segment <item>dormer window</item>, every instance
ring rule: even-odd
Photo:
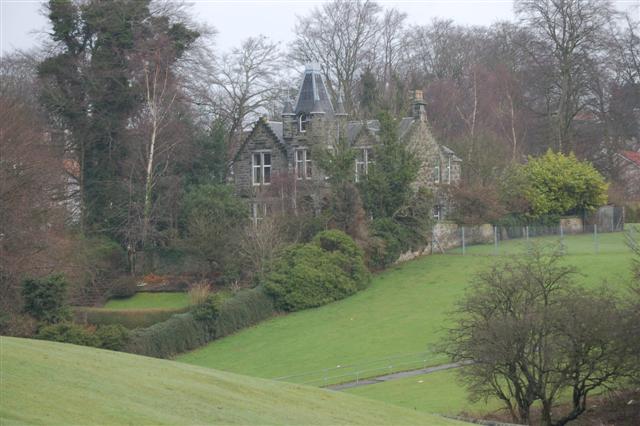
[[[269,185],[271,182],[271,151],[258,151],[252,153],[252,182],[254,186],[261,185]]]
[[[298,180],[311,179],[312,175],[312,171],[311,154],[309,150],[305,148],[295,149],[295,165],[296,177]]]
[[[304,133],[302,132],[306,132],[307,128],[308,122],[307,118],[305,114],[300,114],[298,117],[299,132]]]

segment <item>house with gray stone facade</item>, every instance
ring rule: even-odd
[[[350,146],[357,151],[353,167],[353,180],[358,181],[364,178],[375,163],[375,146],[380,143],[378,135],[380,126],[377,120],[350,121],[340,98],[333,106],[318,65],[308,65],[306,69],[295,102],[286,101],[281,116],[281,121],[272,121],[262,118],[255,123],[244,139],[232,161],[230,178],[237,194],[251,202],[253,218],[256,222],[272,211],[294,208],[305,198],[311,204],[319,204],[320,200],[315,199],[326,187],[326,177],[313,162],[312,153],[320,149],[334,149],[338,140],[345,138]],[[420,161],[419,173],[415,186],[431,188],[435,196],[434,218],[443,220],[450,208],[445,188],[460,181],[461,161],[451,149],[437,143],[429,128],[422,92],[416,90],[412,105],[412,116],[400,119],[398,130],[399,138]]]

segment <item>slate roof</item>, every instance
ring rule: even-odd
[[[324,113],[328,116],[334,117],[334,110],[326,87],[322,76],[320,67],[316,64],[311,64],[306,67],[302,84],[299,91],[294,110],[295,114],[309,114],[312,112],[320,112]]]

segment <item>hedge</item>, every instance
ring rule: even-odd
[[[176,309],[172,308],[136,309],[127,310],[86,307],[73,307],[74,321],[81,324],[102,325],[119,324],[129,329],[144,328],[168,320],[173,314],[188,312],[188,307]]]
[[[168,358],[180,353],[188,351],[204,345],[210,341],[212,337],[204,323],[196,320],[190,312],[174,315],[166,321],[155,324],[147,328],[133,330],[130,337],[129,343],[125,346],[124,351],[137,354],[162,358]]]
[[[272,298],[266,293],[262,287],[257,287],[252,289],[240,291],[234,297],[226,299],[220,307],[218,316],[216,320],[215,333],[216,338],[224,337],[242,329],[256,324],[274,315],[275,311],[274,304]]]
[[[123,351],[161,358],[168,358],[180,353],[195,349],[217,338],[223,337],[255,324],[274,315],[274,306],[272,300],[261,287],[240,291],[235,296],[222,301],[212,322],[206,320],[198,321],[191,312],[173,315],[166,321],[155,324],[147,328],[132,331],[129,343]]]

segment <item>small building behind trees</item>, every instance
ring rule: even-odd
[[[375,147],[381,143],[379,135],[380,123],[376,119],[350,121],[340,96],[334,109],[318,64],[307,65],[295,102],[285,101],[280,121],[272,121],[262,118],[255,123],[233,158],[231,169],[231,180],[237,194],[251,202],[253,219],[256,221],[273,211],[293,209],[321,205],[327,178],[315,161],[314,156],[321,150],[334,150],[340,141],[345,141],[355,152],[353,167],[353,178],[355,182],[362,181],[376,162]],[[438,143],[433,136],[429,128],[422,91],[416,89],[412,103],[412,116],[398,120],[397,137],[417,158],[420,164],[418,176],[414,184],[418,188],[430,188],[434,194],[434,217],[439,220],[445,218],[451,208],[445,187],[459,182],[461,173],[461,161],[452,150]]]

